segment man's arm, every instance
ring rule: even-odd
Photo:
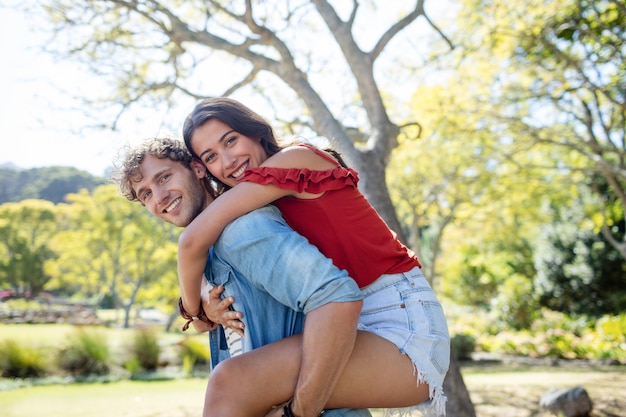
[[[303,359],[292,406],[295,413],[301,417],[317,415],[324,407],[352,351],[356,334],[356,327],[362,304],[362,295],[357,285],[345,272],[338,269],[303,237],[289,228],[275,208],[268,207],[256,211],[235,221],[225,230],[215,248],[215,254],[232,266],[239,275],[270,294],[280,302],[296,310],[307,313],[303,343]]]

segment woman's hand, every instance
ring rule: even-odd
[[[229,308],[234,302],[234,297],[228,297],[224,299],[221,299],[221,295],[225,289],[221,285],[213,288],[207,293],[202,293],[203,307],[208,318],[215,323],[231,329],[241,336],[244,336],[244,323],[240,320],[243,316],[241,312],[234,311]]]

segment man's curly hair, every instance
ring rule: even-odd
[[[170,137],[160,137],[147,139],[137,146],[132,147],[128,145],[122,149],[117,161],[114,165],[114,169],[111,175],[111,179],[117,184],[119,193],[130,201],[139,201],[136,193],[133,188],[133,184],[142,180],[142,176],[141,165],[147,155],[151,155],[162,160],[166,158],[180,163],[186,168],[191,170],[191,164],[193,157],[186,148],[184,142]],[[206,180],[205,186],[213,196],[216,193]]]

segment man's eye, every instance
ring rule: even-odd
[[[142,194],[142,201],[146,201],[151,195],[152,193],[149,191],[147,191]]]

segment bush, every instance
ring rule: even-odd
[[[499,319],[509,327],[516,330],[529,329],[535,318],[535,313],[538,308],[538,303],[533,294],[532,281],[526,277],[520,274],[514,273],[505,281],[499,286],[499,293],[492,301],[491,309],[498,313]]]
[[[143,328],[135,332],[131,350],[132,357],[142,370],[155,370],[158,366],[161,349],[159,345],[157,333],[152,328]]]
[[[124,364],[124,369],[130,373],[132,375],[130,376],[135,375],[139,373],[142,369],[142,367],[139,361],[136,357],[132,357],[125,361]]]
[[[47,373],[47,359],[42,351],[29,346],[21,345],[13,340],[5,340],[0,346],[0,373],[3,377],[16,378],[41,377]]]
[[[110,359],[110,352],[105,338],[102,334],[95,331],[88,331],[81,328],[71,337],[69,346],[62,348],[59,352],[59,366],[64,370],[74,375],[103,375],[108,373],[110,369],[109,361]]]
[[[189,337],[185,337],[179,344],[183,365],[185,372],[189,374],[196,364],[205,364],[209,362],[210,358],[210,351],[206,344]]]
[[[624,277],[626,273],[626,261],[599,231],[587,226],[581,227],[589,216],[580,208],[589,203],[580,200],[573,203],[571,207],[561,206],[554,210],[554,220],[549,224],[542,227],[535,254],[535,263],[537,271],[534,287],[541,306],[572,315],[588,315],[598,318],[603,315],[620,313],[626,309],[626,286],[624,286]],[[606,210],[612,218],[612,231],[616,240],[625,234],[625,223],[619,210]],[[601,188],[607,186],[601,178],[598,184]],[[588,195],[581,189],[580,199]],[[589,180],[599,180],[593,177]]]
[[[619,342],[626,340],[626,313],[615,316],[605,316],[600,319],[597,323],[597,330],[608,340]]]
[[[571,317],[564,314],[543,309],[541,313],[541,319],[536,319],[530,330],[516,331],[508,331],[504,330],[495,335],[490,335],[484,332],[477,339],[477,349],[486,352],[491,352],[522,356],[537,357],[551,357],[569,359],[583,359],[594,360],[598,359],[618,361],[622,363],[626,362],[626,350],[622,347],[626,338],[626,315],[612,316],[605,316],[597,321],[583,317]]]
[[[468,334],[462,333],[453,336],[450,341],[452,350],[457,358],[457,359],[462,360],[471,360],[471,355],[474,351],[476,346],[476,341],[474,337]]]

